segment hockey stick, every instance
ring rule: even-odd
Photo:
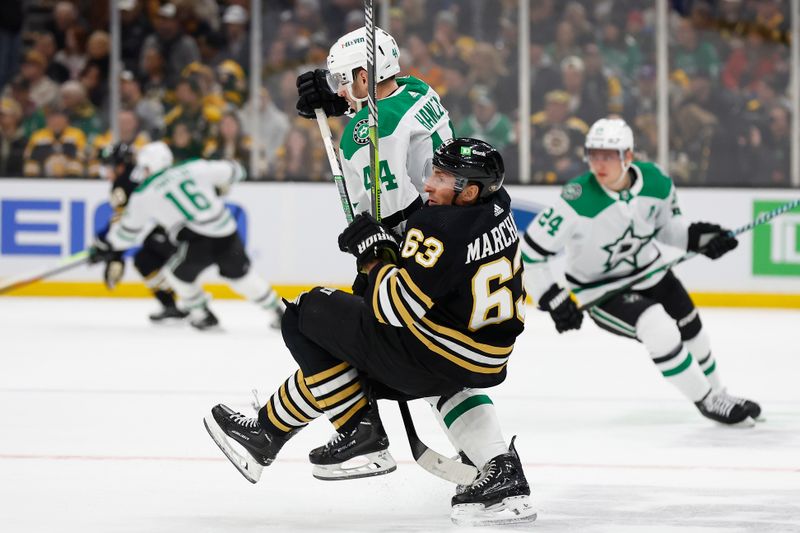
[[[83,250],[68,257],[59,262],[56,266],[41,270],[32,274],[28,273],[20,275],[4,281],[0,285],[0,294],[12,291],[16,289],[56,275],[86,263],[89,259],[89,255],[87,250]]]
[[[370,147],[371,200],[371,211],[376,220],[381,221],[380,194],[380,180],[378,136],[377,83],[375,61],[375,31],[373,5],[373,0],[364,0],[365,18],[367,61],[368,89],[368,128]]]
[[[688,252],[677,258],[601,296],[582,305],[577,308],[581,311],[587,310],[621,293],[661,272],[669,270],[682,263],[700,254],[699,252]],[[768,222],[772,219],[796,207],[800,206],[800,199],[798,199],[787,203],[772,210],[761,214],[754,220],[740,227],[728,232],[729,236],[737,236],[758,226]]]
[[[334,149],[332,134],[327,121],[327,116],[321,108],[316,108],[315,111],[317,123],[322,137],[334,181],[337,187],[343,211],[349,225],[353,220],[354,216],[346,186],[342,173],[339,161]]]

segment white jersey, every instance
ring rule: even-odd
[[[391,95],[378,101],[379,147],[381,190],[380,202],[382,220],[390,226],[396,226],[409,216],[411,212],[401,213],[421,197],[425,198],[423,191],[426,162],[431,159],[435,150],[444,141],[453,138],[453,132],[448,113],[441,104],[439,95],[430,87],[419,79],[410,76],[396,78],[399,88]],[[354,213],[369,211],[371,207],[370,180],[370,149],[368,133],[368,110],[365,106],[350,121],[343,132],[340,144],[340,153],[343,173]]]
[[[125,249],[134,246],[142,235],[144,229],[152,227],[153,223],[163,226],[173,240],[178,231],[185,227],[198,234],[210,237],[223,237],[233,234],[237,229],[236,222],[218,194],[217,190],[227,190],[233,183],[244,179],[246,172],[240,163],[231,161],[210,161],[199,159],[187,161],[164,170],[147,178],[136,188],[120,218],[114,221],[109,229],[107,239],[114,249]]]
[[[537,301],[555,281],[547,261],[564,249],[566,254],[566,277],[569,288],[583,302],[592,300],[667,262],[655,241],[686,249],[688,244],[688,228],[681,215],[673,183],[655,164],[634,162],[630,169],[637,175],[630,189],[615,192],[602,186],[590,172],[572,180],[564,186],[561,196],[553,206],[539,213],[526,230],[522,245],[527,292]],[[641,289],[652,286],[664,276],[664,272],[634,286]]]

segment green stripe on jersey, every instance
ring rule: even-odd
[[[599,184],[592,173],[588,172],[569,181],[562,190],[562,197],[575,211],[578,215],[590,218],[594,218],[607,208],[615,203],[615,200],[606,193]]]
[[[466,412],[481,405],[488,404],[492,404],[491,399],[486,395],[476,395],[468,398],[451,409],[443,418],[446,427],[450,428],[453,422]]]
[[[172,169],[192,163],[198,160],[198,158],[191,158],[182,162],[166,168],[150,176],[140,183],[137,187],[134,192],[141,192],[146,188],[156,179],[165,173]]]
[[[590,312],[596,316],[594,317],[605,323],[632,336],[636,336],[636,329],[609,314],[604,312],[597,308],[593,308]]]
[[[691,365],[692,361],[692,357],[690,353],[688,353],[684,361],[678,366],[671,370],[662,371],[662,375],[665,377],[669,377],[680,373],[687,369]]]
[[[716,361],[714,361],[711,366],[707,369],[703,371],[704,375],[708,376],[709,375],[714,372],[714,371],[716,367]]]
[[[641,162],[634,162],[633,165],[637,166],[641,172],[643,180],[643,184],[638,196],[645,196],[660,199],[668,199],[672,186],[672,180],[667,176],[662,173],[660,168],[655,163]]]

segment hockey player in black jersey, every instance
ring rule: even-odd
[[[167,283],[161,272],[162,268],[177,249],[172,243],[163,227],[156,225],[145,238],[141,247],[133,257],[134,266],[143,278],[145,283],[162,306],[160,311],[149,315],[150,320],[156,323],[171,319],[183,319],[189,314],[177,308],[174,293]],[[136,162],[134,149],[132,145],[120,142],[106,147],[101,154],[102,174],[112,182],[110,201],[113,210],[112,221],[120,216],[139,182],[133,174]],[[97,249],[93,248],[94,253],[90,255],[90,262],[105,262],[104,281],[109,290],[113,289],[123,277],[124,267],[123,252],[107,250],[99,254]],[[109,228],[105,228],[99,235],[104,235]]]
[[[282,328],[285,343],[300,367],[258,412],[257,418],[249,418],[218,404],[204,420],[211,437],[246,478],[255,483],[288,439],[313,419],[325,414],[338,431],[329,443],[309,453],[315,476],[325,479],[344,479],[384,474],[396,469],[377,410],[376,398],[418,398],[452,394],[467,387],[490,387],[503,382],[514,341],[524,328],[525,295],[518,235],[511,215],[510,198],[502,186],[504,169],[501,155],[489,145],[475,139],[455,139],[437,148],[425,186],[430,201],[408,219],[402,247],[391,231],[366,214],[359,215],[339,237],[340,248],[356,256],[358,265],[368,273],[368,285],[363,298],[332,289],[315,288],[288,305]],[[500,523],[533,521],[536,515],[529,501],[530,490],[512,440],[509,450],[486,463],[478,479],[453,498],[453,519],[461,522]]]

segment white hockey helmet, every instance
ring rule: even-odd
[[[137,158],[137,166],[145,177],[152,175],[172,166],[173,162],[173,155],[167,144],[161,141],[156,141],[145,145],[138,151]]]
[[[586,137],[584,147],[585,153],[592,149],[618,150],[620,156],[623,161],[627,150],[633,151],[634,147],[634,142],[632,130],[622,118],[604,118],[596,121],[591,127]]]
[[[364,101],[355,98],[352,94],[353,71],[358,68],[367,68],[367,35],[366,28],[362,27],[347,34],[338,39],[331,48],[327,60],[327,66],[330,74],[329,81],[332,91],[337,92],[342,86],[346,88],[350,97],[357,101]],[[399,57],[399,48],[394,38],[381,28],[375,27],[375,71],[378,84],[400,72]]]

